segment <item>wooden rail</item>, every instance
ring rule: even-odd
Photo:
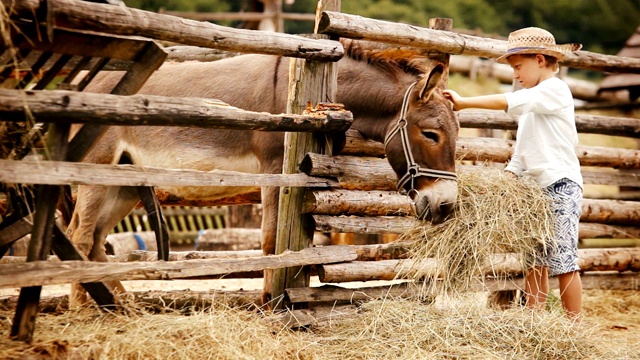
[[[332,40],[307,38],[300,36],[274,32],[238,29],[216,25],[212,23],[193,20],[131,8],[73,0],[49,0],[45,2],[38,0],[1,0],[10,15],[33,19],[35,13],[36,21],[49,21],[58,27],[94,31],[108,34],[141,36],[153,39],[175,42],[175,43],[250,53],[269,54],[337,62],[344,54],[344,49],[340,43]]]

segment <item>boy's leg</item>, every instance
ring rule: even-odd
[[[525,285],[526,303],[529,308],[535,310],[544,310],[549,289],[548,276],[548,271],[547,267],[535,267],[529,270],[528,270],[525,276]]]
[[[571,318],[576,319],[580,317],[582,310],[582,287],[580,274],[577,270],[572,272],[558,275],[560,294],[563,306],[567,314]]]

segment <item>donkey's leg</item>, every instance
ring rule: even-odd
[[[107,234],[133,209],[139,200],[135,187],[79,186],[78,195],[75,211],[68,231],[71,235],[71,239],[81,253],[90,260],[95,261],[107,262],[105,243]],[[78,284],[72,284],[70,300],[70,305],[79,305],[87,301],[86,291]],[[124,288],[119,281],[105,282],[113,292],[125,292]]]
[[[261,190],[262,208],[263,214],[262,219],[261,232],[262,236],[261,243],[263,254],[268,255],[275,254],[276,241],[279,195],[279,187],[263,187]],[[273,287],[273,282],[274,270],[266,269],[264,272],[264,288],[262,296],[263,304],[268,304],[272,297],[271,290]]]

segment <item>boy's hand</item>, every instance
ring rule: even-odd
[[[453,106],[453,110],[457,111],[462,109],[460,102],[462,98],[459,94],[452,90],[443,90],[443,94],[445,98],[451,102],[452,102]]]

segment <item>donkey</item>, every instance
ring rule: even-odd
[[[346,56],[338,62],[338,83],[337,98],[330,100],[344,104],[354,115],[353,127],[365,137],[385,144],[385,154],[399,180],[398,189],[407,191],[414,203],[416,215],[419,219],[441,222],[452,211],[457,195],[457,185],[455,173],[455,147],[459,126],[450,104],[442,95],[439,85],[444,69],[443,64],[429,65],[427,59],[416,54],[393,50],[366,51],[352,43],[346,47]],[[111,126],[86,157],[85,162],[115,164],[124,156],[135,165],[208,171],[216,169],[256,173],[282,173],[284,133],[271,132],[152,126],[129,127]],[[286,112],[289,59],[267,55],[243,55],[213,62],[166,63],[150,78],[139,93],[168,96],[214,98],[246,110],[275,113]],[[134,208],[140,199],[134,187],[79,186],[75,208],[68,230],[72,241],[89,260],[106,261],[105,240],[108,232]],[[261,190],[263,208],[262,231],[262,247],[264,254],[275,254],[278,188],[266,187]],[[157,189],[186,199],[201,200],[232,196],[254,190],[244,187],[173,187]],[[87,91],[104,92],[113,87],[118,79],[116,74],[108,73],[93,80]],[[71,299],[82,302],[84,298],[74,295],[81,288],[74,286]],[[125,290],[118,281],[108,285],[118,292]]]

